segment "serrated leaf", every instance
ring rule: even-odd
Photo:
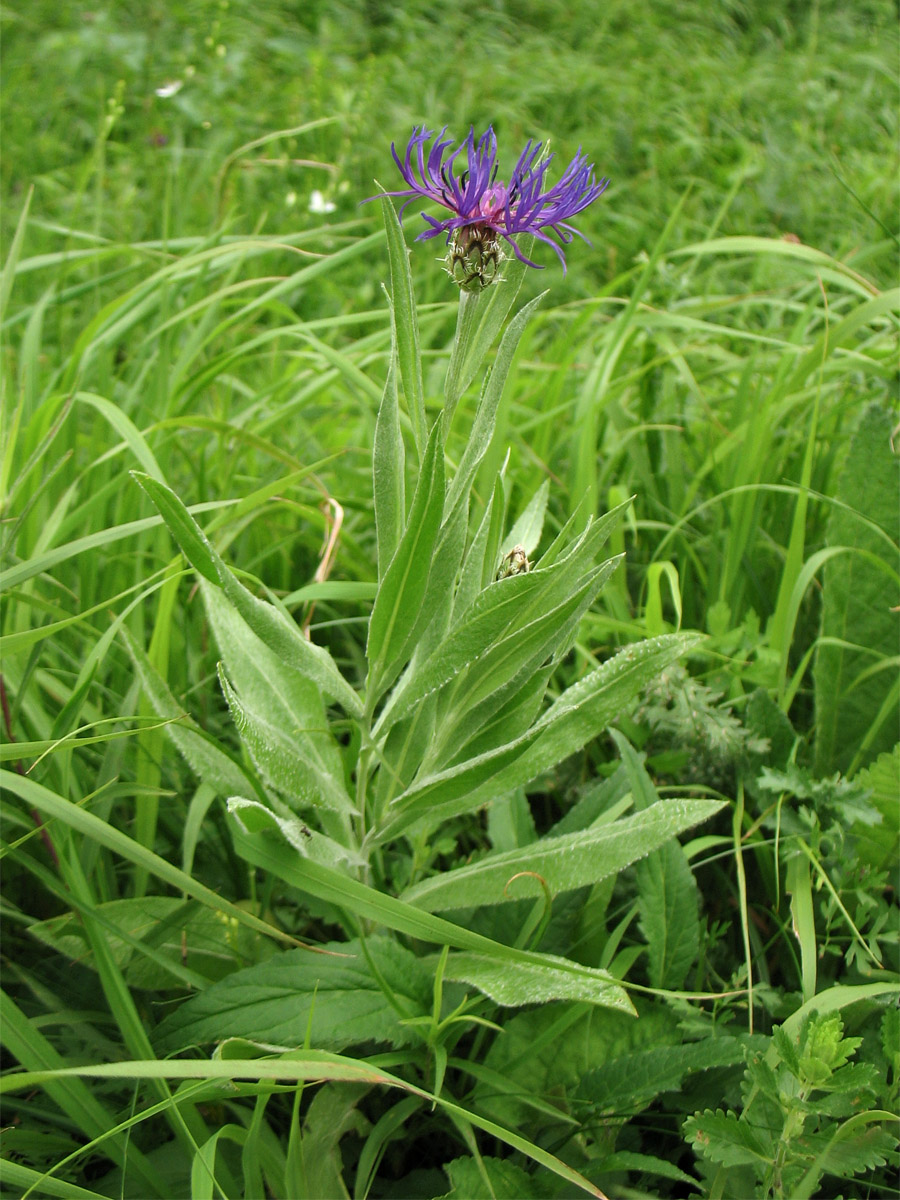
[[[649,809],[618,821],[554,838],[544,838],[535,844],[502,854],[492,854],[473,864],[437,875],[410,888],[403,895],[404,901],[430,911],[500,903],[542,893],[539,883],[533,878],[522,878],[507,892],[507,886],[514,875],[527,872],[542,879],[552,895],[598,882],[643,857],[675,835],[708,818],[724,806],[720,801],[672,799],[660,801]]]
[[[687,1076],[696,1072],[743,1064],[746,1040],[725,1036],[679,1045],[656,1046],[628,1054],[617,1055],[585,1075],[578,1092],[579,1098],[589,1102],[598,1114],[629,1115],[639,1112],[662,1093],[679,1089]],[[766,1039],[758,1038],[758,1042],[763,1045]]]
[[[167,1054],[189,1045],[216,1042],[229,1037],[239,1037],[287,1048],[303,1047],[309,1027],[311,1048],[334,1050],[369,1041],[402,1046],[419,1040],[410,1026],[402,1024],[394,1003],[409,1017],[425,1015],[431,1008],[431,976],[415,955],[388,937],[367,938],[366,948],[391,993],[394,1004],[385,995],[358,942],[331,943],[321,948],[330,954],[313,954],[306,950],[290,951],[238,972],[183,1002],[158,1028],[156,1041],[160,1054]]]
[[[700,932],[699,919],[699,895],[696,882],[680,845],[673,842],[664,846],[638,865],[636,876],[641,927],[648,946],[648,964],[650,981],[653,987],[677,990],[682,987],[699,951]]]
[[[458,1158],[446,1164],[444,1168],[449,1176],[452,1186],[451,1190],[437,1200],[478,1200],[489,1197],[493,1200],[547,1200],[553,1194],[548,1186],[509,1160],[483,1156],[477,1161],[472,1158]]]
[[[703,1157],[727,1167],[747,1165],[768,1167],[771,1162],[774,1147],[771,1135],[753,1129],[733,1113],[708,1110],[688,1118],[684,1125],[684,1136]]]
[[[571,972],[571,961],[542,953],[540,964],[501,962],[481,954],[461,952],[449,955],[445,969],[446,978],[470,984],[499,1004],[511,1007],[542,1003],[554,1000],[569,1000],[622,1008],[614,999],[614,993],[619,991],[619,985],[607,972],[585,967],[577,975]]]
[[[856,840],[857,854],[862,861],[877,869],[891,868],[900,856],[900,805],[896,802],[900,793],[900,742],[889,752],[883,753],[868,767],[853,776],[853,783],[870,791],[866,801],[881,815],[881,824],[872,826],[856,821],[852,827],[852,832]]]

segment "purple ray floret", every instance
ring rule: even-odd
[[[607,188],[608,179],[595,180],[594,168],[579,151],[556,184],[544,191],[545,179],[553,155],[541,156],[542,144],[529,141],[515,166],[508,184],[497,180],[497,141],[491,126],[478,140],[472,128],[466,140],[453,148],[453,139],[445,137],[446,128],[436,135],[422,126],[414,128],[402,160],[392,143],[392,155],[408,188],[383,194],[406,198],[399,214],[415,199],[424,199],[440,205],[454,214],[444,220],[422,213],[428,228],[418,235],[417,241],[445,235],[449,244],[459,230],[471,231],[463,237],[502,238],[509,242],[518,258],[530,266],[540,266],[524,256],[514,238],[527,233],[553,247],[566,271],[566,261],[562,247],[573,241],[573,235],[584,236],[566,222],[591,204]],[[430,151],[425,149],[433,137]]]

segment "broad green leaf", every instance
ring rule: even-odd
[[[347,1196],[346,1187],[343,1179],[344,1165],[340,1142],[344,1135],[351,1132],[360,1137],[364,1136],[370,1127],[369,1121],[358,1109],[359,1102],[371,1089],[371,1085],[364,1083],[333,1082],[325,1084],[317,1089],[309,1106],[303,1125],[302,1148],[297,1165],[297,1187],[292,1189],[291,1194],[312,1197]]]
[[[374,969],[358,941],[328,943],[320,948],[328,953],[311,955],[306,951],[289,951],[235,973],[187,1000],[160,1023],[154,1042],[163,1055],[190,1045],[214,1042],[237,1036],[286,1048],[303,1047],[309,1029],[309,1043],[313,1048],[334,1050],[371,1041],[403,1046],[419,1042],[413,1026],[401,1022],[401,1016],[414,1017],[428,1014],[432,1000],[432,976],[414,954],[389,937],[367,938],[365,947]]]
[[[858,553],[845,553],[831,558],[823,568],[822,637],[829,639],[818,646],[814,675],[816,711],[816,774],[826,775],[891,749],[897,738],[896,700],[887,712],[881,712],[894,672],[879,673],[857,683],[857,678],[872,662],[873,656],[895,656],[897,649],[897,622],[885,577]],[[832,508],[826,533],[828,547],[847,546],[882,557],[890,568],[896,568],[896,544],[900,536],[900,460],[891,448],[892,414],[877,404],[868,407],[851,442],[836,493],[837,505]],[[893,551],[870,522],[882,529],[894,544]]]
[[[700,938],[699,913],[699,893],[683,849],[677,842],[669,842],[637,865],[636,877],[641,927],[647,941],[649,977],[652,987],[677,990],[683,987],[689,970],[698,957]]]
[[[203,578],[221,589],[248,626],[276,656],[314,682],[324,694],[339,703],[350,713],[361,714],[362,706],[358,696],[342,677],[329,653],[305,638],[300,630],[280,609],[255,597],[238,582],[174,492],[149,476],[132,472],[158,509],[186,557]]]
[[[682,1041],[675,1014],[663,1007],[637,1000],[637,1020],[615,1011],[600,1012],[588,1005],[568,1002],[541,1006],[506,1015],[503,1023],[504,1033],[492,1042],[483,1061],[491,1076],[478,1074],[475,1096],[480,1110],[514,1128],[536,1129],[537,1135],[551,1127],[559,1132],[565,1122],[581,1110],[577,1098],[584,1075],[600,1064],[626,1054]],[[531,1098],[554,1098],[557,1113],[543,1114],[536,1111]],[[495,1080],[504,1079],[507,1086],[501,1090]]]
[[[615,822],[554,838],[544,838],[534,844],[501,854],[491,854],[473,864],[442,873],[413,886],[403,894],[403,901],[431,911],[495,904],[541,893],[540,883],[530,876],[511,883],[512,877],[524,871],[539,876],[553,895],[597,882],[642,858],[674,836],[713,815],[724,806],[721,801],[671,799],[660,801],[649,809]]]
[[[291,668],[285,667],[239,616],[220,590],[203,583],[201,587],[214,634],[228,673],[222,676],[223,691],[253,760],[263,779],[296,803],[324,804],[337,810],[351,811],[354,807],[345,790],[340,752],[329,729],[323,699],[315,684]]]
[[[332,773],[324,765],[313,735],[324,731],[305,728],[294,720],[288,725],[274,724],[245,700],[236,690],[220,667],[219,677],[223,693],[249,755],[265,784],[282,795],[293,810],[310,805],[322,805],[346,813],[353,812],[353,805],[343,786],[340,773]]]
[[[470,984],[499,1004],[510,1007],[517,1007],[557,1000],[583,1001],[596,1004],[598,991],[605,992],[614,981],[606,971],[585,968],[583,973],[576,976],[570,972],[568,960],[544,953],[540,965],[517,962],[500,962],[483,954],[462,952],[449,955],[445,970],[446,978]]]
[[[237,825],[234,830],[236,851],[247,861],[275,875],[293,887],[353,913],[359,918],[421,940],[477,953],[504,963],[515,963],[540,967],[547,965],[547,957],[539,953],[521,950],[494,941],[371,888],[333,869],[300,857],[288,846],[268,833],[250,832]],[[603,988],[600,974],[574,962],[552,958],[549,963],[556,969],[596,983],[591,1002],[628,1013],[634,1011],[624,989],[612,982]]]
[[[548,1182],[530,1174],[510,1160],[483,1156],[477,1160],[471,1157],[457,1158],[446,1164],[444,1168],[451,1181],[452,1189],[437,1200],[472,1200],[476,1197],[490,1196],[495,1200],[549,1200],[553,1192]]]
[[[854,776],[854,783],[870,791],[867,800],[881,815],[881,825],[865,825],[860,821],[855,822],[852,829],[860,859],[879,869],[890,868],[900,858],[900,805],[896,802],[900,791],[900,742],[888,753],[881,754],[871,765]]]
[[[772,1160],[774,1149],[773,1137],[765,1131],[751,1127],[749,1123],[741,1120],[733,1112],[713,1111],[708,1110],[688,1118],[684,1126],[684,1136],[703,1157],[727,1167],[746,1165],[758,1167],[768,1167]]]
[[[28,804],[50,819],[58,820],[88,841],[95,842],[151,873],[178,891],[194,897],[204,904],[224,913],[250,928],[278,940],[293,942],[293,938],[221,896],[95,815],[32,780],[9,771],[0,771],[0,783],[5,791],[18,795]]]
[[[432,555],[441,523],[444,495],[442,421],[439,416],[432,429],[404,535],[379,587],[370,620],[367,649],[369,663],[368,702],[373,706],[381,692],[392,680],[405,662],[432,567]]]
[[[651,1046],[623,1054],[614,1054],[602,1065],[591,1070],[585,1075],[578,1089],[579,1099],[588,1103],[596,1114],[617,1117],[631,1115],[641,1111],[666,1091],[679,1091],[688,1075],[714,1068],[743,1065],[745,1048],[749,1045],[765,1047],[765,1038],[750,1039],[727,1036],[718,1036],[684,1044]]]
[[[443,818],[474,810],[496,796],[526,784],[583,747],[589,739],[599,734],[656,675],[698,641],[689,635],[670,635],[628,647],[564,692],[527,733],[515,742],[417,782],[393,803],[394,815],[379,832],[379,840],[386,840],[419,824],[435,827]]]
[[[131,987],[155,990],[182,986],[184,981],[177,969],[170,973],[161,968],[160,959],[169,960],[175,969],[183,965],[212,982],[274,952],[273,943],[249,931],[224,913],[175,897],[149,895],[140,898],[110,901],[96,906],[95,916],[102,918],[105,925],[120,929],[123,936],[108,933],[109,949]],[[57,952],[91,969],[95,963],[78,913],[66,913],[31,925],[29,933]],[[155,951],[153,959],[141,954],[142,946]]]
[[[388,247],[391,282],[391,318],[396,347],[396,358],[420,461],[425,455],[427,433],[416,305],[409,263],[409,253],[399,220],[390,199],[386,197],[381,200]]]

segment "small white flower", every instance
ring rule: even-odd
[[[155,94],[161,98],[170,98],[177,94],[181,89],[183,85],[183,80],[170,80],[155,89]]]
[[[336,211],[336,206],[333,202],[326,200],[324,194],[318,190],[314,190],[311,194],[309,204],[309,211],[315,214],[328,214]]]

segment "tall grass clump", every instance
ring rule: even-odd
[[[163,6],[132,20],[125,6],[56,10],[40,1],[6,20],[3,205],[0,688],[3,769],[2,1192],[11,1196],[424,1197],[856,1197],[896,1195],[900,964],[897,901],[898,308],[890,5],[728,5],[705,14],[676,5],[449,5]],[[563,275],[539,204],[528,222],[506,148],[552,138],[557,158],[519,164],[593,245],[566,244]],[[494,124],[501,153],[477,140],[428,182],[390,161],[421,121],[458,135]],[[414,191],[433,225],[382,195]],[[578,145],[612,178],[602,200]],[[458,216],[436,241],[412,238]]]

